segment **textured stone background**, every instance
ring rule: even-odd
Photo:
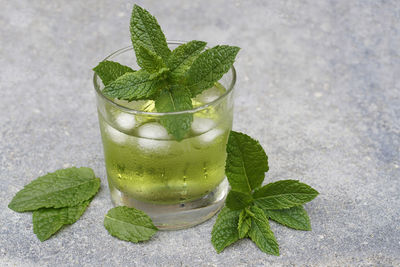
[[[322,266],[359,265],[387,266],[400,265],[400,161],[400,55],[400,2],[367,0],[317,1],[308,0],[296,1],[219,1],[215,0],[177,1],[137,1],[156,16],[169,39],[204,40],[212,44],[233,44],[242,48],[237,60],[238,80],[234,129],[246,132],[260,140],[269,155],[271,168],[267,180],[298,178],[319,190],[321,196],[305,206],[312,220],[313,232],[294,231],[272,223],[281,251],[280,257],[263,254],[248,240],[241,241],[219,254],[215,253],[210,242],[210,234],[215,218],[193,228],[174,232],[161,232],[149,243],[133,244],[110,237],[102,225],[103,216],[111,206],[108,193],[92,83],[92,69],[106,54],[130,44],[128,25],[132,1],[41,1],[0,1],[0,180],[0,266],[192,266],[299,265]],[[32,232],[31,215],[15,213],[6,207],[12,196],[27,183],[41,174],[71,165],[92,167],[102,179],[102,189],[81,219],[44,243],[40,242]]]

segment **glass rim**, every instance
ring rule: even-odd
[[[99,76],[94,72],[93,78],[93,82],[96,93],[106,101],[112,105],[124,111],[124,112],[139,115],[163,116],[166,115],[175,115],[191,113],[195,113],[203,110],[209,107],[217,104],[229,95],[233,90],[236,83],[236,71],[233,65],[228,72],[231,71],[232,73],[232,77],[230,83],[229,88],[226,88],[226,92],[225,92],[216,99],[212,101],[198,107],[188,110],[169,112],[148,112],[129,108],[115,102],[111,99],[105,96],[100,89]],[[130,45],[117,50],[112,53],[102,60],[103,61],[108,60],[116,56],[133,49],[133,45]],[[188,42],[183,41],[172,40],[167,40],[167,45],[180,45]]]

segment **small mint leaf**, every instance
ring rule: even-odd
[[[231,190],[228,194],[227,198],[225,203],[228,208],[232,210],[239,210],[244,208],[250,205],[253,201],[252,197],[251,195],[247,193],[243,193],[234,191]]]
[[[239,216],[238,226],[239,238],[241,239],[246,237],[251,226],[251,218],[246,211],[247,210],[242,210]]]
[[[255,204],[257,204],[260,208],[268,210],[273,209],[277,209],[292,208],[290,207],[301,205],[314,199],[318,194],[316,190],[309,186],[296,180],[283,180],[272,183],[270,183],[255,191],[253,195]]]
[[[141,45],[139,45],[137,49],[136,55],[137,57],[137,62],[140,67],[150,73],[156,73],[162,69],[166,67],[163,61],[163,59],[154,52],[145,47]]]
[[[88,200],[73,207],[55,208],[42,208],[33,212],[33,230],[35,234],[36,234],[40,241],[44,241],[51,237],[55,233],[64,225],[68,224],[72,224],[78,220],[84,212],[89,204],[90,200]]]
[[[159,73],[154,74],[150,74],[142,69],[138,71],[124,74],[116,80],[107,85],[103,90],[103,94],[107,96],[107,97],[130,101],[148,99],[155,95],[157,95],[161,89],[164,85],[164,81],[158,77]]]
[[[188,87],[191,92],[193,97],[199,94],[203,91],[213,86],[215,82],[221,79],[224,74],[229,71],[233,64],[236,56],[240,48],[232,46],[222,45],[220,46],[216,46],[201,53],[194,61],[190,68],[186,74],[186,82]]]
[[[131,18],[130,25],[131,38],[136,54],[139,46],[144,46],[158,55],[166,62],[171,52],[167,44],[166,39],[155,17],[151,15],[148,11],[142,8],[137,5],[134,5]]]
[[[173,83],[179,83],[184,76],[186,72],[200,53],[206,46],[206,42],[194,40],[179,46],[173,50],[168,60],[167,65],[171,72],[170,76]]]
[[[238,240],[239,240],[238,223],[240,211],[233,211],[226,207],[224,207],[220,212],[214,225],[212,231],[212,236],[211,241],[216,251],[219,253],[225,248]]]
[[[256,206],[252,206],[250,209],[253,215],[251,227],[248,234],[253,241],[263,252],[274,255],[279,256],[279,246],[274,235],[269,226],[268,218],[267,218],[262,210]]]
[[[95,72],[100,78],[105,86],[107,85],[118,78],[124,74],[128,72],[134,72],[134,70],[127,66],[122,65],[119,63],[111,61],[102,61],[94,68],[93,69]]]
[[[136,209],[123,206],[121,206],[110,209],[106,215],[104,221],[104,225],[108,232],[113,236],[119,238],[119,239],[136,243],[150,239],[158,230],[154,225],[151,219],[148,215],[141,211]]]
[[[227,157],[225,171],[232,190],[245,193],[249,193],[254,189],[260,186],[264,179],[265,174],[268,170],[268,158],[265,152],[259,142],[242,133],[231,131],[229,137],[227,147]]]
[[[49,173],[34,180],[16,194],[8,206],[11,209],[18,212],[31,211],[41,208],[58,208],[77,205],[80,203],[89,199],[95,195],[100,187],[100,179],[95,177],[95,175],[92,169],[83,167],[81,168],[71,167],[73,168],[62,169]]]
[[[155,106],[158,112],[174,112],[188,110],[192,110],[192,103],[190,93],[186,88],[182,87],[178,87],[163,90],[155,100]],[[190,129],[191,123],[193,120],[193,115],[190,113],[184,113],[186,114],[172,115],[166,115],[161,117],[160,121],[163,126],[167,129],[168,133],[174,136],[176,140],[180,141],[184,138],[186,134]]]
[[[308,216],[307,211],[301,206],[296,206],[288,209],[274,210],[264,210],[265,215],[276,222],[291,228],[298,230],[310,231],[311,229],[310,220]]]

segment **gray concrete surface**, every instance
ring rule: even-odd
[[[347,0],[335,1],[238,1],[197,0],[193,1],[137,1],[155,14],[169,39],[204,40],[212,44],[233,44],[242,48],[237,60],[238,80],[234,128],[258,138],[269,155],[271,168],[266,180],[294,178],[302,180],[319,190],[320,196],[306,206],[312,221],[313,232],[294,231],[272,223],[281,251],[280,257],[263,254],[248,240],[241,241],[219,254],[215,253],[210,242],[210,234],[215,218],[190,229],[172,232],[160,232],[148,243],[134,244],[118,240],[110,236],[102,225],[103,217],[111,205],[107,186],[92,83],[92,69],[106,54],[130,44],[128,25],[132,1],[42,1],[0,1],[0,228],[0,266],[9,266],[294,266],[400,266],[400,161],[400,1]],[[40,242],[32,232],[31,213],[19,214],[8,209],[7,205],[15,193],[31,180],[44,173],[72,165],[92,167],[102,179],[102,189],[81,219],[44,243]]]

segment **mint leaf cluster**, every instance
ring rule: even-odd
[[[100,187],[100,179],[96,177],[92,169],[84,167],[80,168],[72,167],[73,168],[62,169],[49,173],[34,180],[17,193],[7,207],[18,212],[33,211],[33,230],[41,242],[49,238],[65,225],[72,224],[79,219]]]
[[[265,174],[269,169],[267,155],[259,142],[242,133],[231,131],[227,146],[226,175],[231,188],[226,200],[226,205],[219,214],[212,231],[212,244],[218,253],[231,244],[242,238],[249,237],[263,252],[274,255],[279,255],[279,246],[269,224],[269,219],[288,227],[299,230],[311,230],[310,221],[306,211],[302,205],[314,199],[319,194],[316,190],[307,185],[296,180],[282,180],[261,186],[265,178]]]
[[[168,47],[165,36],[155,17],[141,7],[134,5],[130,23],[131,38],[137,61],[141,69],[136,71],[128,67],[112,61],[103,61],[93,69],[103,82],[104,86],[103,94],[112,99],[118,99],[130,101],[141,100],[154,100],[157,112],[163,113],[184,111],[192,109],[192,98],[214,85],[232,66],[240,48],[233,46],[221,45],[205,50],[206,42],[194,40],[179,46],[172,51]],[[189,113],[175,115],[166,115],[159,121],[175,139],[179,141],[183,139],[189,130],[194,116]]]

